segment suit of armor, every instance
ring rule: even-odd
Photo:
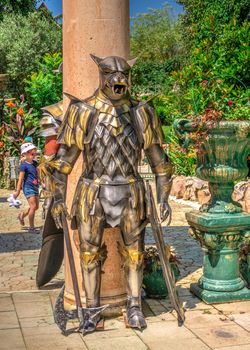
[[[129,86],[131,62],[115,56],[102,59],[92,55],[99,68],[100,76],[100,85],[98,90],[90,97],[85,100],[81,100],[70,96],[71,101],[59,132],[58,141],[61,145],[56,157],[52,164],[55,187],[52,214],[58,227],[61,225],[60,215],[66,210],[64,185],[79,155],[83,156],[85,169],[78,182],[71,210],[72,228],[79,230],[81,263],[88,308],[100,306],[101,267],[107,254],[106,248],[102,243],[103,231],[105,227],[120,227],[124,245],[118,248],[123,258],[127,288],[127,315],[129,326],[137,328],[145,328],[146,324],[141,310],[140,295],[143,273],[144,231],[146,216],[144,183],[138,172],[138,166],[142,150],[144,150],[153,171],[156,176],[157,198],[160,205],[162,219],[166,219],[169,214],[168,198],[171,186],[172,166],[168,158],[162,149],[163,135],[159,121],[151,104],[147,102],[141,103],[132,99],[129,93]]]

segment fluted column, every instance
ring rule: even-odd
[[[83,99],[93,94],[94,90],[98,87],[98,72],[97,67],[91,59],[89,55],[91,53],[101,57],[113,55],[121,56],[128,59],[129,51],[129,0],[63,0],[63,79],[64,91]],[[119,229],[106,229],[104,235],[104,239],[108,249],[108,257],[104,265],[104,273],[102,278],[101,297],[101,303],[122,304],[125,302],[125,286],[123,272],[121,269],[121,261],[117,249],[116,241],[121,239]],[[67,203],[68,208],[70,208],[75,189],[76,184],[84,166],[80,156],[68,180]],[[65,307],[69,306],[74,303],[73,289],[67,257],[65,257],[65,281],[66,285],[65,300]],[[77,232],[71,232],[75,259],[79,284],[81,287],[82,283],[79,255],[77,248]],[[64,109],[66,109],[68,102],[66,96],[64,99]],[[83,302],[85,301],[84,291],[82,288],[81,295]]]

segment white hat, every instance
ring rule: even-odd
[[[27,142],[21,145],[21,154],[23,154],[33,149],[34,149],[38,148],[33,144],[29,142]]]

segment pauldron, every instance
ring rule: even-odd
[[[51,170],[54,169],[58,170],[60,173],[68,175],[72,170],[72,168],[70,164],[65,161],[64,161],[61,159],[54,159],[54,156],[47,158],[43,156],[40,161],[40,163],[38,167],[39,174],[42,179],[46,176],[50,175],[51,174]]]

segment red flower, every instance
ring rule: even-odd
[[[13,101],[10,101],[5,104],[10,108],[11,108],[15,107],[15,103],[14,105]]]
[[[227,102],[229,106],[231,106],[235,103],[231,100],[230,100]]]
[[[204,85],[206,85],[208,82],[208,80],[204,79],[206,80],[203,80]]]
[[[23,115],[24,111],[22,108],[20,108],[17,110],[17,114],[21,116]]]

